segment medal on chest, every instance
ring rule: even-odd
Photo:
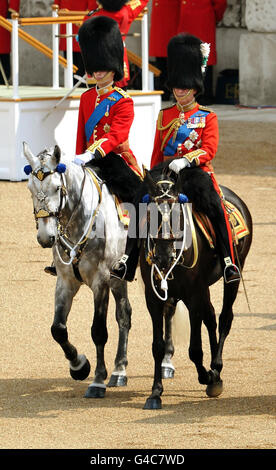
[[[179,120],[181,125],[183,125],[185,122],[185,114],[182,110],[179,115]]]
[[[194,116],[196,117],[192,117],[188,118],[187,127],[190,128],[204,128],[205,126],[205,116]]]

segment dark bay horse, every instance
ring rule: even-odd
[[[216,397],[222,393],[222,381],[220,376],[223,366],[222,354],[225,340],[230,331],[233,318],[233,304],[238,293],[239,282],[224,283],[224,292],[222,309],[219,318],[219,336],[217,340],[217,326],[215,313],[210,298],[209,287],[223,277],[216,249],[211,247],[202,231],[193,220],[191,206],[184,194],[179,194],[178,181],[168,175],[167,171],[161,168],[160,171],[152,170],[146,173],[144,183],[148,193],[148,200],[156,208],[158,219],[154,233],[150,226],[152,214],[148,209],[147,220],[147,237],[142,241],[140,255],[140,268],[145,287],[146,304],[152,319],[153,331],[152,349],[154,361],[154,379],[151,394],[145,404],[144,409],[161,409],[161,395],[163,391],[162,378],[162,360],[173,354],[173,348],[168,327],[173,316],[178,302],[182,300],[189,312],[190,332],[189,359],[195,364],[199,383],[207,385],[206,392],[209,397]],[[247,227],[246,235],[235,245],[236,259],[241,272],[252,241],[252,222],[250,213],[245,203],[232,191],[225,187],[221,187],[225,198],[237,208],[242,216]],[[211,353],[211,362],[209,372],[204,368],[201,335],[202,322],[207,326]],[[173,213],[178,207],[178,225],[172,228]],[[163,330],[163,321],[164,317],[166,331],[164,339]]]

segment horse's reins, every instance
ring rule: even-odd
[[[153,254],[150,248],[150,238],[148,233],[147,241],[148,253],[147,260],[148,264],[152,264],[151,271],[151,282],[152,288],[160,300],[166,301],[168,296],[168,284],[169,276],[172,272],[176,265],[179,264],[189,269],[193,268],[197,262],[198,256],[198,249],[196,236],[191,212],[189,205],[187,207],[188,218],[191,229],[193,246],[194,259],[191,265],[189,266],[184,265],[183,262],[179,263],[180,260],[183,256],[183,252],[185,248],[186,242],[187,229],[186,216],[184,205],[184,203],[180,203],[181,209],[182,209],[184,229],[180,251],[178,255],[179,256],[175,256],[173,263],[169,270],[167,272],[165,277],[158,267],[153,261]],[[168,183],[168,189],[166,190],[163,189],[161,195],[154,198],[154,201],[157,206],[158,210],[162,214],[162,219],[166,216],[165,222],[169,221],[168,220],[167,214],[163,214],[158,203],[158,199],[167,198],[166,203],[171,202],[175,203],[177,199],[175,196],[171,196],[169,192],[171,188],[171,182],[166,180],[161,180],[156,184],[161,184]],[[154,282],[154,275],[155,269],[161,281],[160,289],[164,291],[164,298],[160,295],[155,287]],[[158,230],[158,234],[162,225],[162,220]],[[170,232],[172,231],[170,226]]]
[[[101,187],[98,180],[93,171],[90,168],[86,167],[84,169],[84,175],[82,183],[82,187],[80,197],[78,203],[73,212],[69,220],[71,224],[72,219],[72,215],[75,214],[78,207],[80,203],[82,197],[84,185],[86,177],[86,170],[90,175],[92,180],[96,187],[99,196],[99,200],[97,206],[91,214],[91,215],[87,229],[75,245],[71,241],[71,246],[67,235],[64,236],[60,234],[58,238],[61,245],[66,253],[70,258],[68,262],[64,261],[61,256],[58,249],[56,244],[56,250],[60,260],[63,264],[68,265],[72,264],[76,265],[79,261],[86,242],[88,241],[90,235],[96,218],[98,214],[99,209],[102,199],[102,192]],[[66,226],[68,228],[68,222]]]

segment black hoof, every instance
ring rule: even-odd
[[[87,358],[86,361],[83,366],[79,369],[78,370],[72,369],[70,366],[70,373],[71,377],[75,380],[80,380],[80,381],[84,380],[89,376],[90,372],[90,364]]]
[[[143,409],[148,410],[158,409],[162,409],[162,407],[161,398],[157,397],[159,398],[149,398],[147,399],[145,404],[143,408]]]
[[[167,367],[162,366],[162,378],[165,379],[174,378],[174,368],[165,366]]]
[[[114,375],[112,374],[109,381],[107,385],[109,387],[117,387],[126,386],[127,384],[127,376],[123,375]]]
[[[222,393],[223,389],[223,382],[220,378],[219,372],[218,372],[215,370],[210,370],[209,373],[211,379],[211,383],[209,383],[206,389],[206,395],[213,398],[218,396]]]
[[[84,396],[86,398],[104,398],[106,389],[105,387],[93,386],[89,386]]]
[[[212,398],[217,397],[223,392],[223,382],[224,381],[220,380],[218,382],[213,384],[209,384],[206,389],[206,395]]]

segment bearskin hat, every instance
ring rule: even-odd
[[[84,22],[79,31],[79,42],[85,68],[88,73],[92,75],[94,72],[101,71],[115,71],[114,81],[120,81],[124,75],[123,61],[124,49],[122,38],[117,22],[111,18],[104,16],[99,16],[97,17],[93,17]]]
[[[126,4],[128,0],[99,0],[99,2],[98,2],[105,10],[114,12],[118,11]]]
[[[184,33],[181,33],[171,39],[168,45],[168,84],[169,88],[193,89],[197,90],[197,94],[202,94],[204,91],[204,87],[202,67],[204,62],[201,48],[202,42],[200,39],[192,35]]]

